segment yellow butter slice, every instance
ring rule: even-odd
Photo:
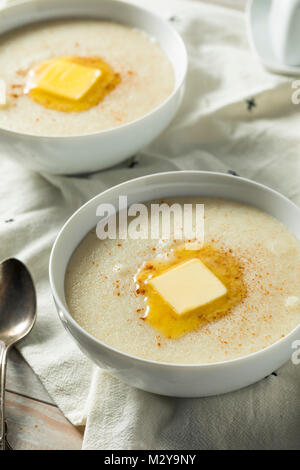
[[[227,293],[227,289],[219,279],[214,275],[212,271],[205,266],[200,259],[191,259],[172,268],[160,275],[150,280],[149,283],[170,306],[174,309],[177,314],[181,315],[187,313],[205,305],[223,296]]]
[[[100,77],[102,73],[100,69],[85,66],[63,59],[58,59],[49,64],[41,76],[36,86],[36,90],[41,90],[52,94],[58,96],[76,101],[78,101],[83,98]]]

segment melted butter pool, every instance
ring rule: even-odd
[[[148,323],[156,330],[168,338],[177,338],[210,322],[215,321],[224,316],[236,305],[242,301],[246,295],[246,288],[243,279],[243,269],[241,263],[229,251],[223,251],[210,244],[206,244],[201,249],[176,248],[173,252],[170,260],[154,259],[145,263],[143,267],[139,270],[135,277],[137,289],[137,294],[143,296],[146,307],[146,312],[143,318]],[[189,260],[198,258],[203,262],[227,288],[227,292],[224,296],[184,314],[178,315],[175,311],[158,293],[150,284],[149,281],[169,269]]]

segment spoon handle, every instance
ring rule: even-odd
[[[5,450],[5,438],[6,434],[5,421],[5,392],[6,370],[7,356],[8,348],[4,344],[0,342],[0,450]]]

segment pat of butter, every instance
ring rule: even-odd
[[[61,97],[77,101],[79,100],[87,93],[102,74],[101,70],[94,68],[80,65],[64,59],[57,59],[50,63],[45,70],[37,84],[36,88]]]
[[[0,79],[0,106],[4,106],[6,103],[6,82],[5,84],[4,80]]]
[[[167,303],[174,309],[177,314],[181,315],[205,305],[225,295],[227,290],[221,281],[198,259],[192,259],[174,267],[152,279],[149,282],[152,286]]]

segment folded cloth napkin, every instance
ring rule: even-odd
[[[234,170],[243,176],[268,184],[300,204],[300,142],[299,138],[300,116],[299,109],[291,101],[291,79],[270,74],[263,70],[249,50],[244,14],[230,9],[205,4],[197,1],[139,0],[138,3],[153,9],[170,20],[183,37],[189,56],[189,67],[185,97],[179,113],[167,130],[146,149],[135,157],[135,164],[130,160],[115,168],[85,177],[63,177],[31,172],[9,160],[9,155],[1,155],[0,220],[0,257],[17,256],[29,266],[36,284],[38,299],[38,321],[32,333],[18,348],[38,375],[57,404],[74,425],[86,424],[83,449],[289,449],[299,449],[300,389],[300,368],[290,362],[274,374],[248,388],[222,396],[199,399],[179,399],[157,396],[132,388],[103,372],[85,358],[63,328],[57,316],[51,296],[48,280],[48,263],[51,246],[60,227],[73,211],[92,196],[117,183],[142,175],[160,171],[190,169],[223,171]]]

